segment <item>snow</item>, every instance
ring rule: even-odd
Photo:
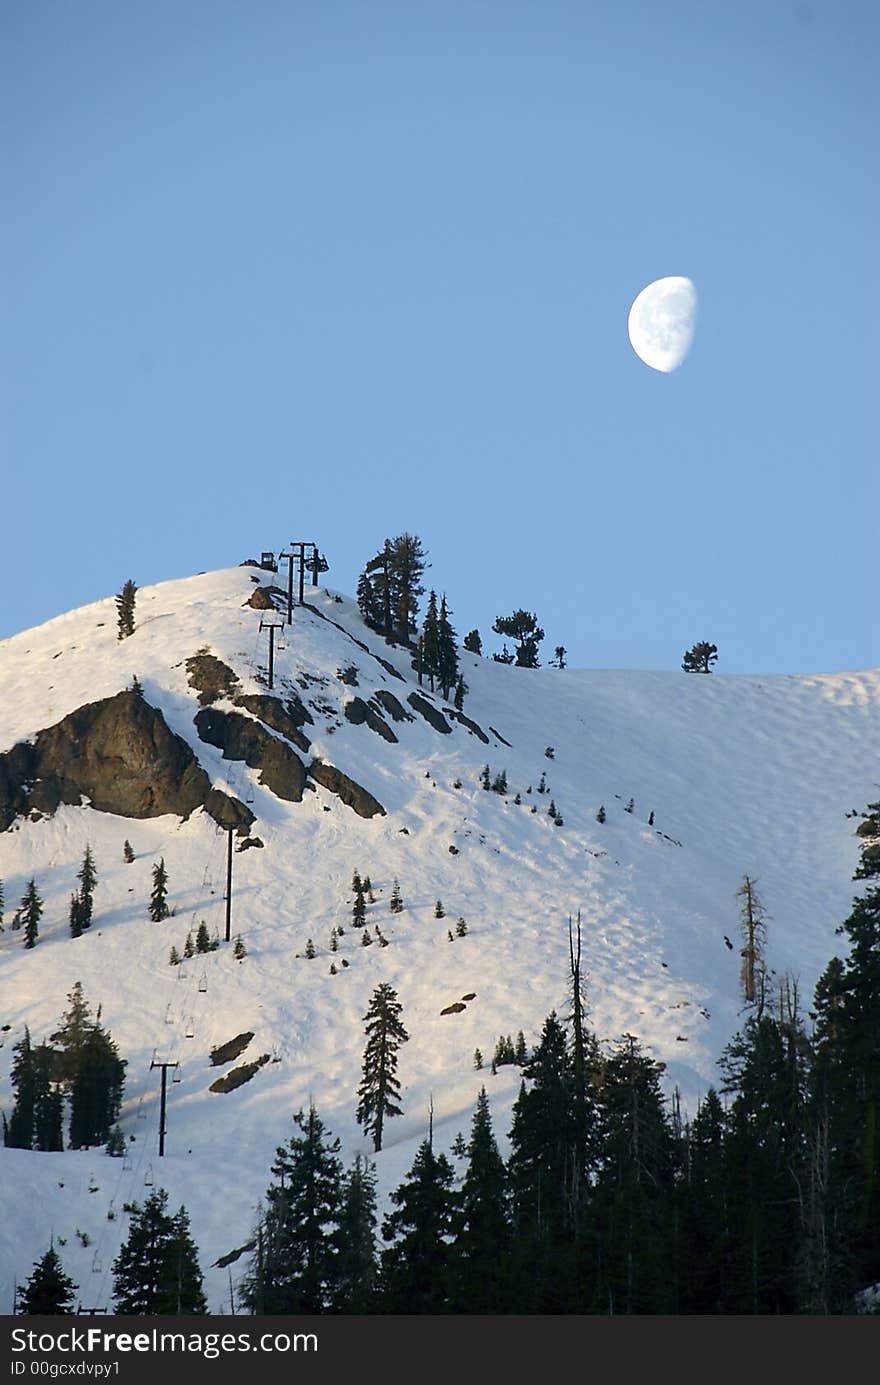
[[[244,691],[264,692],[269,639],[247,597],[269,573],[237,566],[139,590],[134,636],[119,642],[112,596],[0,643],[0,751],[139,677],[146,697],[189,744],[219,789],[252,801],[263,843],[234,857],[233,934],[242,933],[249,955],[238,964],[230,946],[172,969],[167,956],[203,919],[223,936],[226,837],[205,814],[134,821],[74,806],[0,834],[0,875],[6,886],[6,928],[0,946],[0,1104],[9,1113],[11,1049],[28,1024],[35,1044],[55,1030],[78,978],[128,1062],[122,1129],[130,1137],[131,1169],[97,1149],[49,1154],[0,1149],[0,1312],[11,1312],[13,1292],[53,1237],[86,1306],[111,1305],[111,1262],[127,1230],[123,1202],[144,1201],[146,1171],[190,1212],[212,1311],[229,1311],[229,1288],[247,1262],[212,1269],[213,1261],[248,1241],[276,1146],[293,1135],[292,1114],[313,1100],[347,1161],[372,1149],[354,1120],[367,1004],[380,980],[396,987],[410,1037],[400,1052],[403,1116],[389,1122],[377,1167],[382,1198],[403,1178],[425,1133],[433,1101],[435,1142],[447,1151],[459,1130],[467,1135],[476,1094],[484,1083],[502,1146],[520,1082],[517,1067],[488,1068],[499,1034],[535,1040],[550,1009],[567,1012],[569,915],[581,910],[591,1021],[603,1041],[633,1032],[666,1067],[667,1090],[678,1087],[687,1113],[717,1078],[716,1060],[740,1022],[737,889],[748,872],[767,907],[770,966],[797,978],[805,1009],[820,971],[839,947],[834,929],[850,910],[857,845],[851,812],[877,796],[880,671],[766,678],[508,667],[462,652],[467,714],[490,736],[487,746],[460,724],[441,736],[420,717],[392,725],[398,745],[344,719],[344,701],[385,688],[403,703],[418,686],[408,655],[366,629],[351,598],[307,587],[306,601],[276,646],[275,692],[294,687],[313,709],[312,750],[376,795],[388,814],[365,821],[319,786],[298,805],[279,801],[249,771],[198,740],[185,661],[203,647],[234,667]],[[210,1049],[246,1029],[255,1037],[237,1064],[269,1053],[270,1062],[233,1094],[213,1094]],[[69,938],[68,904],[87,841],[96,860],[95,921],[82,939]],[[363,948],[349,921],[353,869],[371,877],[378,901],[366,910],[390,943]],[[46,903],[38,946],[29,952],[8,923],[32,875]],[[149,1069],[154,1057],[182,1063],[180,1084],[169,1085],[166,1155],[158,1159],[158,1073]],[[158,925],[147,919],[152,864],[164,855],[175,916]],[[480,772],[506,770],[507,795],[482,790]],[[386,905],[397,875],[406,908],[393,916]],[[464,1012],[441,1017],[440,1010],[472,991]],[[459,915],[467,919],[468,936],[448,941]],[[347,687],[337,674],[353,663],[359,685]],[[330,930],[345,927],[335,959],[329,951]],[[565,823],[556,828],[546,812],[552,797]],[[392,663],[407,681],[392,677],[374,655]],[[122,861],[126,837],[137,855],[133,865]],[[477,1046],[488,1066],[473,1070]],[[302,957],[310,936],[319,955]]]

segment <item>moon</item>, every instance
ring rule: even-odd
[[[628,331],[630,342],[636,354],[646,365],[660,372],[668,373],[680,366],[689,351],[693,339],[697,306],[697,294],[693,282],[687,277],[671,276],[656,280],[645,287],[636,297],[629,312]]]

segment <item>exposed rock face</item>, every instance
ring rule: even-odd
[[[378,689],[373,695],[372,700],[379,703],[395,722],[413,721],[414,719],[393,694],[383,689]]]
[[[313,760],[308,768],[309,776],[336,795],[362,817],[370,818],[376,815],[385,815],[385,809],[370,793],[331,764],[318,760]]]
[[[233,700],[240,690],[239,680],[232,668],[210,653],[200,652],[185,661],[190,685],[197,690],[199,703],[204,707],[222,698]]]
[[[243,707],[305,752],[310,749],[310,740],[299,728],[306,723],[313,724],[313,718],[297,695],[293,694],[283,702],[278,698],[267,695],[249,694],[239,696],[234,699],[235,705]]]
[[[84,795],[96,810],[134,818],[145,818],[170,813],[186,818],[212,796],[210,781],[185,741],[170,730],[161,713],[136,692],[128,690],[78,709],[54,725],[39,732],[33,743],[21,743],[0,757],[0,830],[8,829],[15,817],[32,810],[52,814],[60,804],[79,804]],[[220,808],[219,799],[230,805],[234,802],[221,795],[212,800],[212,807]]]
[[[420,695],[414,692],[408,696],[407,701],[436,730],[444,734],[451,734],[451,727],[444,717],[433,705]]]
[[[275,597],[279,597],[286,602],[286,594],[280,588],[273,586],[258,586],[253,591],[247,601],[243,604],[259,610],[276,609]]]
[[[250,767],[260,769],[260,782],[285,801],[300,802],[303,794],[306,772],[302,762],[286,742],[273,735],[258,722],[237,712],[224,712],[212,707],[205,707],[194,718],[199,737],[207,743],[221,749],[225,759],[242,760]]]
[[[398,738],[381,716],[358,696],[345,703],[344,712],[347,719],[354,725],[366,724],[369,728],[380,735],[387,741],[397,744]]]

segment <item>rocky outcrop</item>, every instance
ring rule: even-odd
[[[369,728],[391,743],[398,743],[398,738],[381,716],[358,696],[345,703],[344,712],[346,719],[354,725],[366,724]]]
[[[240,683],[233,669],[215,656],[202,650],[185,661],[189,683],[198,693],[199,704],[206,707],[223,698],[233,700],[240,691]]]
[[[393,694],[384,689],[380,689],[375,691],[371,700],[378,703],[396,722],[411,722],[415,719],[403,706]]]
[[[462,712],[445,706],[444,711],[446,715],[453,718],[484,743],[489,744],[489,739],[480,726]]]
[[[258,586],[253,591],[247,601],[243,604],[258,610],[270,610],[278,609],[275,598],[286,602],[286,594],[280,588],[272,586]]]
[[[194,718],[197,731],[201,739],[221,750],[225,759],[242,761],[250,767],[260,770],[260,782],[282,799],[293,802],[301,802],[305,786],[305,767],[293,749],[284,741],[273,735],[259,722],[238,712],[224,712],[214,707],[205,707]]]
[[[50,815],[62,804],[80,804],[85,797],[94,809],[136,819],[171,814],[186,818],[199,807],[235,820],[227,825],[243,824],[249,815],[246,807],[211,789],[210,781],[186,742],[171,731],[160,712],[135,691],[125,690],[112,697],[85,705],[37,734],[33,742],[22,742],[0,757],[0,830],[7,830],[16,817],[35,810]]]
[[[444,717],[433,705],[420,695],[414,692],[408,696],[407,701],[434,729],[443,734],[451,734],[451,727]]]
[[[306,723],[313,724],[313,718],[297,695],[293,693],[283,701],[276,697],[258,694],[247,694],[234,697],[235,705],[246,709],[272,729],[286,738],[306,753],[310,747],[310,739],[299,729]]]
[[[370,793],[331,764],[318,760],[313,760],[308,768],[308,776],[339,797],[341,801],[354,810],[360,817],[369,818],[378,815],[385,815],[385,809]]]

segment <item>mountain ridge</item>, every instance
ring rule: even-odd
[[[366,628],[350,598],[314,587],[279,640],[273,696],[298,698],[310,717],[303,761],[331,765],[380,803],[385,814],[364,818],[311,776],[299,803],[278,798],[247,765],[198,736],[199,695],[186,663],[204,651],[233,670],[244,698],[267,697],[267,636],[250,598],[273,574],[245,565],[139,590],[134,635],[119,642],[112,597],[0,642],[0,755],[97,698],[117,696],[135,678],[172,733],[186,741],[214,789],[248,806],[262,848],[236,853],[232,933],[242,933],[249,955],[239,964],[223,946],[181,974],[167,955],[203,917],[213,930],[222,924],[226,836],[203,812],[132,820],[71,804],[0,833],[0,877],[6,882],[7,920],[0,942],[3,983],[0,1103],[8,1112],[10,1048],[28,1023],[35,1043],[52,1031],[78,978],[129,1062],[123,1119],[142,1185],[146,1167],[190,1210],[204,1268],[246,1242],[276,1144],[289,1137],[292,1112],[312,1099],[348,1155],[369,1151],[354,1118],[366,1004],[379,979],[396,985],[412,1039],[401,1053],[404,1115],[390,1124],[378,1168],[383,1195],[404,1175],[434,1104],[436,1138],[450,1146],[485,1080],[502,1141],[518,1086],[518,1069],[473,1071],[475,1047],[489,1059],[497,1036],[522,1028],[532,1043],[549,1009],[567,1009],[568,916],[581,910],[592,1020],[601,1039],[636,1032],[662,1062],[691,1114],[740,1018],[736,891],[744,873],[757,878],[769,913],[769,964],[798,976],[805,1008],[850,904],[858,844],[848,816],[871,798],[878,773],[868,754],[880,731],[880,672],[770,676],[509,668],[460,651],[471,731],[412,671],[412,653]],[[93,1272],[68,1223],[91,1218],[110,1250],[123,1220],[103,1217],[106,1188],[129,1186],[102,1150],[46,1155],[3,1149],[5,1231],[0,1232],[0,1297],[45,1248],[50,1234],[66,1235],[76,1272],[106,1295],[106,1268]],[[234,1093],[210,1093],[210,1047],[253,1029],[246,1060],[268,1053],[271,1060]],[[169,1106],[169,1153],[159,1162],[155,1151],[157,1085],[148,1065],[155,1048],[182,1055],[183,1079]],[[95,920],[87,935],[72,940],[67,925],[68,894],[88,840],[96,857]],[[31,875],[48,902],[36,948],[26,953],[8,920]],[[366,918],[390,944],[361,947],[350,924],[350,879],[354,868],[372,877],[377,897]],[[160,925],[146,920],[150,867],[164,856],[176,915]],[[342,923],[347,968],[330,975],[329,929]],[[507,776],[506,794],[480,788],[486,764]],[[226,1278],[218,1269],[207,1276],[214,1311],[226,1295]],[[210,707],[267,724],[223,694]],[[446,719],[449,731],[438,730],[409,700],[413,695]],[[389,740],[351,707],[359,700],[397,739]],[[391,916],[386,905],[396,876],[407,906]],[[99,1169],[102,1195],[70,1191]],[[34,1188],[35,1212],[21,1212],[21,1189]],[[392,697],[410,719],[396,720],[379,692]],[[125,837],[135,846],[135,863],[121,860]],[[468,935],[447,937],[461,915]],[[303,957],[310,937],[319,956]]]

